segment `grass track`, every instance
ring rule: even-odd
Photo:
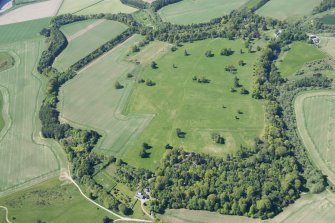
[[[66,70],[70,66],[93,51],[100,47],[101,45],[117,36],[127,29],[127,26],[121,23],[113,21],[106,20],[86,32],[85,33],[85,29],[91,24],[83,23],[78,24],[74,23],[63,27],[66,31],[67,35],[71,35],[75,34],[74,30],[78,30],[80,25],[84,31],[84,32],[76,38],[70,41],[66,49],[56,58],[54,66],[60,70]]]
[[[135,68],[135,64],[129,63],[123,60],[134,44],[142,40],[141,36],[135,35],[100,58],[86,67],[76,78],[70,81],[61,88],[61,117],[76,126],[81,126],[85,128],[97,130],[103,137],[99,142],[95,149],[98,152],[110,155],[120,156],[127,151],[134,140],[143,130],[151,120],[152,115],[134,114],[126,116],[122,115],[122,110],[131,91],[135,80],[127,80],[125,76],[128,72],[132,72]],[[126,88],[119,90],[114,89],[114,84],[118,79]]]
[[[196,23],[207,22],[211,19],[219,17],[229,13],[231,11],[240,7],[249,1],[247,0],[209,0],[211,1],[205,0],[186,0],[173,4],[164,7],[158,12],[164,21],[166,21],[177,24],[189,24]]]
[[[258,10],[257,9],[257,14],[258,14],[262,16],[275,18],[280,20],[284,20],[289,18],[298,17],[311,14],[312,10],[321,3],[322,0],[270,0],[270,1]]]
[[[335,136],[335,95],[335,91],[312,91],[299,95],[295,101],[295,110],[298,128],[300,136],[314,164],[326,175],[327,175],[329,180],[335,185],[335,144],[334,140]]]
[[[280,59],[284,61],[279,65],[279,72],[280,70],[282,77],[286,77],[290,76],[294,74],[300,69],[301,69],[304,64],[308,62],[325,58],[327,55],[321,51],[317,48],[309,44],[301,42],[295,42],[291,47],[291,48],[288,52],[284,52],[284,53]]]
[[[14,189],[27,183],[46,177],[59,169],[61,164],[56,158],[52,150],[48,147],[49,143],[45,140],[41,139],[39,134],[40,124],[37,111],[42,100],[42,96],[40,93],[42,82],[33,75],[34,69],[38,58],[42,49],[44,43],[40,40],[33,40],[7,45],[2,45],[0,49],[11,51],[17,63],[15,67],[0,73],[0,89],[2,93],[4,101],[4,113],[5,127],[0,133],[0,193],[10,189]]]
[[[238,70],[237,76],[246,89],[251,89],[252,77],[252,67],[258,57],[259,53],[248,53],[240,54],[240,48],[243,44],[242,40],[231,41],[224,39],[215,39],[195,42],[186,44],[175,52],[169,52],[157,61],[159,69],[153,69],[147,64],[140,70],[138,78],[155,82],[157,86],[149,87],[144,84],[136,84],[126,110],[130,113],[152,113],[157,114],[154,119],[137,140],[133,149],[123,156],[125,161],[135,166],[153,169],[158,165],[160,159],[165,151],[165,145],[169,143],[176,148],[180,146],[189,151],[202,152],[220,156],[235,152],[240,145],[252,145],[254,138],[261,135],[264,121],[262,101],[253,99],[248,95],[242,95],[238,92],[233,93],[229,91],[233,86],[234,75],[224,71],[227,65],[235,65]],[[141,159],[139,155],[144,141],[154,147],[149,150],[151,158]],[[225,145],[218,145],[212,141],[211,136],[213,132],[222,134],[226,141]],[[236,52],[231,56],[227,57],[219,55],[220,50],[225,47],[231,48]],[[204,76],[212,81],[208,84],[199,84],[191,79],[196,75],[200,78]],[[177,139],[176,134],[176,128],[180,128],[187,133],[186,139]],[[216,56],[207,59],[204,54],[207,50],[212,50]],[[241,58],[248,64],[243,67],[238,66],[238,62]],[[243,112],[239,120],[234,119],[239,109]],[[192,55],[184,56],[185,49]],[[177,67],[173,69],[173,63]]]

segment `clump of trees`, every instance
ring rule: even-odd
[[[223,56],[229,56],[234,54],[234,51],[230,48],[225,48],[221,50],[220,54]]]
[[[213,54],[211,50],[209,50],[205,52],[205,56],[208,57],[214,57],[214,52]]]
[[[114,85],[115,89],[121,89],[125,87],[119,83],[121,82],[117,81],[116,81]]]

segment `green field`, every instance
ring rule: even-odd
[[[11,51],[18,63],[12,69],[4,71],[0,73],[0,87],[4,100],[4,118],[6,121],[6,126],[0,134],[0,173],[1,177],[0,184],[0,193],[6,190],[20,185],[24,183],[36,180],[40,177],[52,173],[60,168],[60,164],[55,157],[47,142],[41,139],[39,134],[40,126],[37,109],[39,108],[43,95],[40,93],[42,81],[33,74],[36,63],[44,45],[43,41],[39,40],[30,40],[32,41],[19,42],[12,44],[2,45],[0,49]]]
[[[48,27],[50,19],[51,18],[44,18],[46,19],[41,19],[30,21],[12,24],[8,25],[4,25],[0,26],[0,44],[13,43],[13,42],[24,41],[30,39],[40,38],[41,37],[39,33],[43,27]]]
[[[99,47],[106,42],[114,38],[121,33],[127,29],[127,26],[122,23],[117,22],[108,20],[100,21],[94,20],[96,24],[90,27],[92,24],[87,24],[87,22],[81,22],[79,25],[75,23],[64,26],[63,30],[64,29],[68,39],[70,40],[68,45],[66,49],[56,58],[54,66],[55,67],[60,70],[64,70]],[[81,25],[82,29],[78,29]]]
[[[3,97],[1,91],[0,92],[0,133],[1,131],[4,127],[5,123],[4,121],[3,114],[2,115],[3,111],[3,104],[4,102]]]
[[[129,146],[148,124],[153,115],[135,114],[124,116],[122,110],[132,89],[135,80],[126,78],[127,73],[132,72],[135,68],[135,64],[124,61],[126,55],[134,44],[143,39],[137,35],[132,37],[96,61],[92,63],[82,71],[79,74],[76,78],[70,81],[61,88],[61,117],[74,125],[78,125],[90,129],[94,129],[104,136],[99,142],[95,149],[98,152],[116,156],[120,156],[126,152]],[[116,80],[119,80],[125,88],[117,90],[114,86]]]
[[[14,66],[15,62],[14,58],[8,53],[6,52],[0,52],[0,72],[8,69]]]
[[[297,122],[300,135],[312,160],[319,169],[328,177],[331,182],[335,183],[335,144],[334,140],[335,134],[335,92],[331,91],[312,92],[314,91],[300,95],[296,100],[295,105]]]
[[[275,18],[280,20],[284,20],[289,18],[300,17],[311,14],[313,9],[320,4],[322,0],[270,0],[270,1],[258,10],[257,9],[257,14],[261,15],[262,16]]]
[[[284,52],[284,53],[280,58],[283,62],[279,64],[279,70],[284,78],[294,74],[307,62],[322,59],[326,57],[326,55],[321,51],[312,45],[306,43],[300,42],[296,42],[292,44],[291,48],[288,52]]]
[[[9,211],[9,218],[12,223],[22,223],[29,222],[34,223],[38,220],[49,223],[73,223],[77,222],[84,223],[98,223],[102,222],[102,218],[105,216],[112,218],[113,216],[95,206],[82,197],[78,191],[77,188],[72,185],[62,183],[57,179],[55,178],[32,187],[32,188],[15,193],[15,194],[0,198],[0,204],[7,207]]]
[[[63,26],[62,25],[61,30],[63,33],[67,38],[72,36],[73,35],[77,33],[79,34],[80,31],[85,30],[91,30],[89,29],[93,26],[91,25],[96,26],[93,24],[97,24],[98,20],[99,21],[101,20],[93,19],[90,19],[86,20],[80,21],[72,23]]]
[[[68,0],[64,0],[58,14],[74,13],[81,14],[90,14],[107,13],[111,13],[113,14],[121,12],[126,13],[130,13],[136,11],[136,9],[128,6],[121,3],[120,0],[84,0],[78,1]]]
[[[199,41],[192,43],[188,43],[181,47],[175,52],[168,53],[157,61],[158,69],[152,69],[148,64],[140,71],[138,79],[151,80],[157,85],[150,87],[144,83],[136,85],[127,108],[128,113],[153,113],[157,115],[136,142],[134,148],[124,156],[125,161],[133,165],[154,169],[158,163],[165,150],[166,144],[197,152],[203,152],[219,156],[236,151],[240,144],[251,145],[254,138],[261,135],[264,121],[262,101],[252,99],[250,95],[241,95],[238,88],[236,92],[229,92],[233,86],[234,77],[238,76],[241,85],[250,91],[252,83],[252,66],[257,60],[259,53],[246,53],[240,54],[240,49],[243,44],[242,40],[231,41],[224,39],[217,39],[213,40]],[[138,157],[144,141],[154,147],[150,150],[150,157],[145,159]],[[211,136],[214,132],[223,135],[225,139],[225,145],[217,144],[212,141]],[[231,48],[236,52],[231,56],[219,56],[220,50],[225,47]],[[200,78],[205,77],[211,81],[207,84],[200,84],[192,79],[195,75]],[[232,74],[224,70],[227,65],[234,65],[238,69],[237,74]],[[182,139],[177,138],[176,133],[177,127],[186,133],[186,137]],[[209,49],[216,55],[208,59],[204,54]],[[243,60],[247,64],[243,67],[238,65],[238,60]],[[188,52],[190,56],[184,56],[184,50]],[[237,114],[239,109],[243,114]]]
[[[323,16],[320,20],[320,22],[321,22],[328,25],[335,25],[335,15],[327,15]]]
[[[247,0],[238,0],[234,1],[228,0],[210,0],[212,1],[204,0],[185,0],[180,2],[163,7],[158,13],[162,18],[165,21],[177,24],[188,24],[205,22],[209,22],[211,19],[219,17],[229,13],[231,11],[239,8],[243,5],[249,1]]]

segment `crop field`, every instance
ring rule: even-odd
[[[130,79],[126,77],[127,73],[132,72],[135,68],[135,64],[124,61],[126,54],[130,51],[132,46],[142,40],[141,36],[135,35],[111,51],[101,58],[87,66],[86,69],[82,70],[77,77],[70,81],[61,88],[61,115],[63,119],[68,121],[74,125],[78,125],[84,127],[97,130],[103,137],[99,142],[101,143],[94,149],[98,152],[115,156],[120,156],[126,152],[132,142],[143,130],[151,120],[152,115],[137,114],[133,114],[126,116],[122,115],[122,110],[135,81],[134,78]],[[116,90],[114,86],[117,80],[121,82],[124,88]]]
[[[3,95],[4,107],[3,112],[6,125],[0,134],[0,173],[1,177],[0,184],[0,192],[20,185],[51,173],[59,169],[59,164],[50,148],[46,146],[39,136],[40,122],[39,124],[37,109],[41,103],[42,97],[40,93],[41,81],[33,74],[37,59],[44,45],[41,40],[33,40],[0,46],[2,50],[10,50],[15,56],[17,63],[14,68],[4,71],[0,73],[0,89]]]
[[[280,20],[284,20],[289,18],[300,17],[302,16],[311,14],[312,10],[321,3],[322,0],[271,0],[258,10],[257,9],[257,14],[258,14],[262,16],[275,18]]]
[[[209,1],[205,0],[185,0],[180,2],[166,6],[159,10],[159,14],[162,18],[165,21],[177,24],[188,24],[205,22],[209,22],[211,19],[219,17],[229,13],[233,10],[239,8],[249,1],[247,0],[240,0],[236,1],[226,0],[213,0]]]
[[[281,56],[280,60],[284,61],[283,62],[279,64],[279,70],[284,78],[294,74],[300,69],[301,69],[304,64],[310,61],[312,61],[322,59],[326,57],[326,54],[325,54],[317,48],[312,45],[301,42],[297,42],[292,45],[290,51],[286,52]]]
[[[40,38],[40,34],[38,33],[42,30],[41,29],[48,26],[50,19],[51,18],[47,18],[45,19],[41,19],[32,21],[24,22],[8,25],[6,25],[0,26],[0,43],[3,44],[16,42],[31,39]]]
[[[36,185],[29,189],[15,193],[15,194],[0,198],[0,203],[8,208],[9,212],[9,218],[12,223],[35,222],[38,220],[49,223],[57,223],[61,222],[66,223],[83,223],[102,222],[103,216],[114,217],[93,205],[82,197],[75,186],[62,183],[56,177],[40,184]]]
[[[321,43],[320,45],[322,50],[332,57],[333,58],[335,58],[335,37],[329,36],[323,36],[319,37],[321,38]]]
[[[107,20],[102,20],[96,21],[95,19],[95,25],[91,24],[87,24],[87,22],[83,22],[78,25],[76,23],[68,25],[64,27],[67,37],[70,41],[66,49],[56,58],[54,66],[60,70],[64,70],[99,47],[106,42],[114,38],[121,33],[127,29],[127,26],[121,23],[113,21]],[[75,32],[78,28],[78,26],[83,26],[79,31]]]
[[[126,13],[130,13],[136,11],[136,9],[128,6],[121,3],[120,0],[84,0],[78,1],[68,0],[64,0],[64,1],[60,9],[58,14],[74,13],[81,14],[89,14],[108,13],[112,13],[112,14],[121,12]]]
[[[314,92],[312,91],[301,95],[296,99],[295,108],[297,123],[300,135],[312,160],[315,164],[324,174],[328,176],[329,180],[334,183],[335,181],[335,140],[334,142],[335,134],[335,92],[329,91]]]
[[[137,140],[133,149],[124,156],[125,161],[133,165],[154,169],[164,152],[167,144],[177,147],[182,147],[187,150],[208,153],[221,156],[225,154],[234,152],[240,145],[252,145],[254,138],[261,135],[264,121],[262,101],[253,99],[250,95],[240,95],[240,88],[236,88],[236,92],[230,92],[234,85],[234,77],[237,76],[244,88],[251,90],[252,81],[252,67],[258,57],[258,52],[248,54],[246,49],[242,55],[239,50],[243,44],[242,40],[231,41],[224,39],[216,39],[214,40],[198,41],[191,44],[186,44],[175,52],[166,53],[161,59],[156,60],[158,68],[153,70],[150,65],[146,65],[139,73],[138,79],[150,80],[157,84],[150,87],[144,83],[136,85],[127,107],[127,113],[152,113],[156,114],[154,119]],[[141,159],[139,155],[144,141],[153,147],[149,152],[149,158]],[[223,145],[213,142],[211,136],[215,133],[223,135],[226,141]],[[220,56],[220,50],[226,47],[236,52],[230,56]],[[238,69],[235,75],[224,70],[229,65],[233,65]],[[210,83],[200,83],[192,80],[195,76],[208,79]],[[177,138],[176,133],[177,128],[186,133],[186,138]],[[205,57],[205,51],[210,50],[214,53],[214,57]],[[239,60],[243,60],[246,64],[242,66],[237,65]],[[185,50],[191,55],[184,56]]]

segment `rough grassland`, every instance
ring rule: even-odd
[[[112,14],[121,12],[126,13],[130,13],[136,11],[136,9],[128,6],[121,3],[120,0],[82,0],[78,1],[68,0],[64,0],[64,1],[60,9],[58,14],[74,13],[81,14],[89,14],[108,13],[112,13]]]
[[[127,112],[134,113],[153,113],[157,115],[136,142],[134,149],[130,150],[124,157],[125,161],[133,165],[154,169],[158,163],[165,150],[165,145],[169,143],[175,147],[182,147],[188,150],[208,153],[221,156],[225,154],[234,152],[241,145],[251,145],[255,137],[260,136],[263,128],[263,110],[262,101],[253,99],[248,95],[241,95],[239,91],[233,93],[229,90],[234,86],[233,82],[235,75],[225,71],[225,66],[234,65],[238,70],[237,75],[241,83],[246,89],[251,90],[253,72],[252,68],[256,61],[259,53],[248,53],[240,54],[240,48],[243,44],[242,40],[231,41],[224,39],[216,39],[185,44],[175,52],[170,52],[157,61],[158,69],[152,69],[148,64],[141,70],[138,78],[155,82],[156,86],[149,87],[145,84],[137,84],[128,104]],[[151,153],[149,158],[141,159],[139,155],[144,141],[154,147],[147,152]],[[225,144],[221,145],[214,143],[211,138],[211,133],[218,133],[225,137]],[[220,50],[226,47],[231,48],[235,51],[234,55],[228,57],[219,55]],[[200,84],[192,80],[193,76],[205,77],[211,81],[207,84]],[[187,133],[185,139],[178,139],[176,135],[177,127]],[[212,50],[214,57],[208,58],[204,55],[207,50]],[[242,59],[247,63],[244,67],[238,66],[238,61]],[[184,56],[185,48],[190,55]],[[239,109],[244,114],[237,114]],[[173,69],[173,64],[177,67]],[[234,116],[238,116],[238,121]]]
[[[42,19],[31,21],[13,24],[11,25],[6,25],[0,26],[0,44],[4,44],[9,43],[26,40],[40,37],[40,33],[41,29],[48,26],[50,19],[51,18],[45,18],[47,19]]]
[[[34,40],[1,46],[1,50],[10,50],[15,55],[17,63],[15,67],[0,73],[0,87],[4,100],[4,111],[5,127],[0,133],[0,192],[46,175],[54,172],[59,169],[59,164],[50,148],[42,144],[46,143],[40,138],[39,132],[40,126],[37,109],[38,109],[42,100],[41,89],[41,81],[33,73],[37,60],[44,45],[41,40]]]
[[[127,26],[121,23],[113,21],[106,20],[101,23],[95,27],[86,32],[74,39],[70,41],[67,47],[56,60],[54,66],[60,70],[64,70],[99,47],[106,42],[114,38],[121,33],[127,29]],[[65,26],[65,29],[69,30],[68,26],[72,26],[72,25],[76,26],[76,23]],[[87,23],[80,23],[83,25],[83,29],[87,28]]]
[[[138,53],[135,54],[130,56],[128,59],[130,61],[134,62],[138,62],[141,64],[146,64],[150,63],[155,60],[162,56],[164,54],[168,52],[170,52],[171,44],[169,44],[165,42],[156,41],[154,42],[153,42],[148,45]]]
[[[315,164],[324,174],[328,176],[329,180],[335,184],[335,141],[334,143],[335,135],[335,91],[326,91],[316,92],[312,91],[301,95],[295,100],[295,108],[297,123],[300,135],[312,160]]]
[[[314,7],[318,6],[321,2],[323,0],[271,0],[258,10],[257,9],[257,14],[267,17],[277,18],[275,19],[283,20],[294,17],[298,17],[306,15],[311,14],[312,11]]]
[[[284,209],[284,211],[272,219],[263,221],[257,219],[253,219],[244,217],[234,216],[224,216],[217,213],[205,212],[206,211],[178,210],[169,210],[162,216],[160,216],[163,221],[167,223],[213,223],[222,222],[245,223],[316,223],[314,222],[322,223],[328,223],[332,222],[335,217],[335,197],[334,193],[328,191],[321,194],[314,194],[316,195],[308,194],[304,195],[298,200],[295,203]]]
[[[126,79],[127,72],[132,72],[136,65],[123,60],[133,45],[143,38],[137,35],[132,37],[111,51],[101,58],[89,65],[74,79],[70,81],[61,88],[61,117],[74,125],[78,125],[85,128],[97,130],[103,137],[99,142],[95,149],[98,152],[116,156],[120,156],[126,152],[129,146],[148,124],[152,117],[151,115],[134,114],[127,116],[122,115],[122,110],[135,81],[134,79]],[[115,89],[114,84],[118,79],[125,87],[119,90]]]
[[[335,58],[335,37],[326,36],[322,36],[320,37],[321,39],[321,44],[320,44],[323,51],[325,52],[333,58]]]
[[[315,60],[318,60],[326,57],[326,55],[321,51],[317,48],[309,44],[300,42],[297,42],[292,45],[290,50],[289,51],[284,53],[280,59],[284,61],[279,65],[279,70],[284,78],[294,74],[307,62]]]
[[[55,178],[37,185],[29,189],[15,193],[15,194],[4,197],[0,199],[0,204],[7,207],[9,211],[9,218],[12,223],[37,222],[38,219],[48,223],[89,223],[102,222],[103,216],[113,217],[106,212],[96,207],[81,196],[76,187],[68,184],[64,184]]]
[[[177,24],[189,24],[196,23],[207,22],[214,18],[222,16],[230,12],[231,11],[240,7],[249,0],[234,0],[236,1],[228,0],[185,0],[180,2],[166,6],[159,10],[159,14],[165,22],[166,21]]]
[[[14,66],[15,62],[14,58],[8,53],[6,52],[0,52],[0,72],[10,68]]]

